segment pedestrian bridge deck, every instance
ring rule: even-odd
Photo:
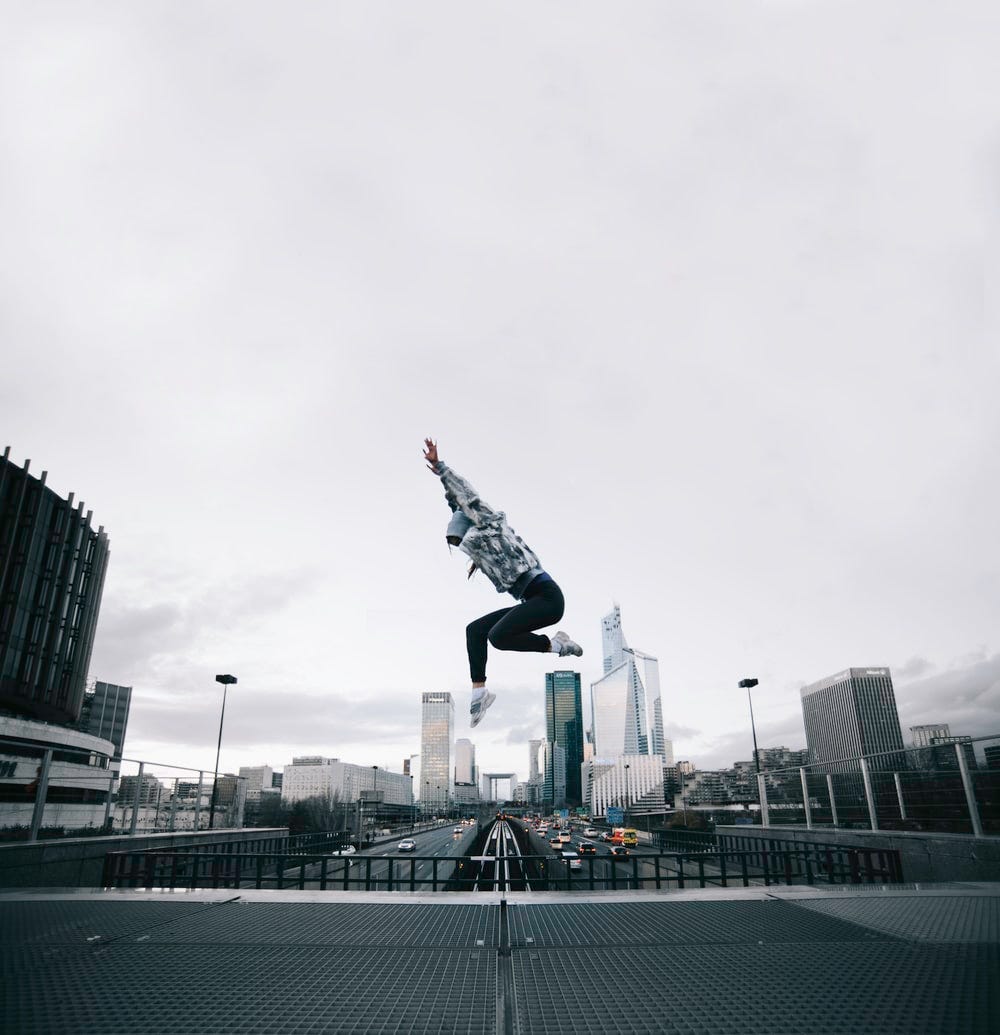
[[[1000,1030],[1000,883],[877,886],[741,888],[661,892],[470,894],[261,891],[43,891],[0,894],[3,982],[2,1030],[23,1033],[303,1033],[618,1033],[919,1033],[985,1033]]]

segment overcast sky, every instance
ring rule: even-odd
[[[74,491],[110,535],[111,559],[90,674],[135,687],[127,756],[212,769],[224,671],[240,678],[228,699],[221,765],[284,764],[300,753],[399,769],[420,747],[420,691],[456,693],[456,736],[469,736],[465,623],[508,602],[446,549],[444,492],[420,457],[425,435],[534,548],[568,599],[562,627],[581,644],[585,708],[601,667],[600,618],[618,601],[628,643],[660,658],[666,722],[678,756],[706,769],[751,756],[749,718],[739,678],[758,677],[754,700],[760,745],[804,746],[798,688],[849,666],[891,665],[902,725],[946,720],[954,733],[997,733],[1000,702],[1000,385],[995,301],[999,143],[996,5],[883,2],[267,4],[242,2],[7,4],[0,34],[0,434],[62,496]],[[481,769],[527,772],[527,740],[543,735],[544,655],[493,654],[487,675],[498,700],[473,736]]]

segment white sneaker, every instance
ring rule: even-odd
[[[558,646],[558,656],[563,657],[571,655],[576,656],[582,656],[583,651],[581,647],[569,638],[565,632],[559,631],[551,639],[552,644]]]
[[[478,725],[487,710],[496,698],[494,694],[484,690],[481,694],[473,696],[470,706],[470,726],[473,728]]]

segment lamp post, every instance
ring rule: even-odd
[[[625,788],[625,821],[628,822],[628,811],[631,805],[629,793],[629,784],[628,777],[630,766],[627,762],[624,766],[624,772],[625,776],[624,780]]]
[[[214,829],[214,817],[217,798],[219,761],[225,709],[226,697],[228,685],[238,684],[237,677],[230,674],[220,674],[215,676],[215,681],[223,685],[224,690],[217,748],[217,754],[215,765],[212,796],[210,810],[209,829]]]
[[[372,833],[374,841],[375,830],[378,826],[378,820],[379,814],[377,792],[377,781],[378,765],[372,765],[373,775],[373,807],[372,824],[373,828]]]
[[[758,680],[755,678],[745,678],[740,680],[738,686],[747,689],[750,712],[754,751],[754,758],[756,774],[758,778],[756,795],[758,803],[760,803],[760,790],[759,783],[760,769],[759,758],[752,707],[751,688],[758,685]]]

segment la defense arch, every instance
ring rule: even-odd
[[[506,773],[481,773],[481,785],[484,801],[503,801],[512,799],[514,788],[517,782],[516,774],[512,772]],[[498,786],[502,781],[507,783],[507,793],[502,798],[497,792]]]

